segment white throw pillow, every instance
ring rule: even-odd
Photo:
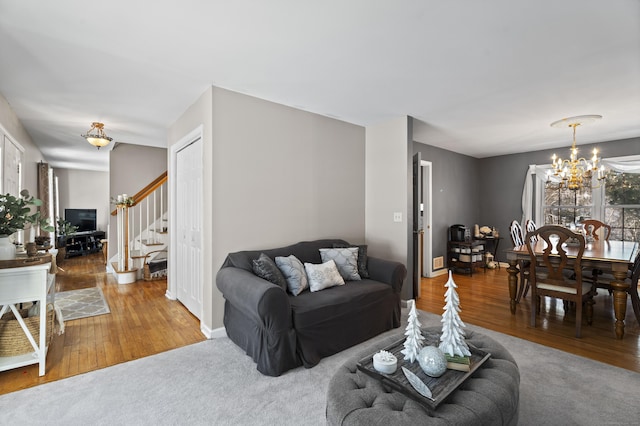
[[[337,268],[335,262],[332,260],[321,264],[317,264],[305,263],[304,265],[309,282],[310,290],[312,292],[319,291],[331,287],[339,285],[344,285],[345,283]]]
[[[304,266],[293,254],[287,257],[275,257],[275,263],[285,277],[289,292],[296,296],[301,293],[304,289],[308,288],[308,282]]]
[[[358,254],[359,250],[358,247],[349,247],[347,248],[326,248],[320,249],[320,251],[322,262],[326,262],[330,260],[334,260],[338,270],[343,279],[348,281],[355,280],[362,280],[358,272]]]

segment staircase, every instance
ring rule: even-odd
[[[109,263],[119,284],[130,284],[142,279],[148,280],[166,277],[168,242],[169,244],[168,232],[167,173],[165,172],[136,194],[117,203],[117,208],[111,214],[117,216],[118,226],[118,250],[116,255],[110,259]]]

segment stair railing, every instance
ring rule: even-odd
[[[167,172],[165,172],[131,197],[131,202],[127,204],[127,209],[122,211],[118,208],[110,213],[113,215],[125,215],[118,219],[118,235],[123,235],[123,243],[118,242],[118,268],[122,271],[128,271],[129,257],[144,257],[144,245],[156,245],[160,243],[158,235],[166,229],[167,198],[168,184]],[[120,230],[120,225],[127,228]],[[125,259],[122,265],[120,259]]]

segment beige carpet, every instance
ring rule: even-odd
[[[64,321],[66,321],[111,313],[109,307],[100,288],[94,287],[89,288],[74,290],[56,293],[55,298],[55,304],[61,310]]]

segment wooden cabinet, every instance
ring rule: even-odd
[[[472,275],[475,267],[485,267],[484,259],[485,247],[484,242],[479,240],[463,241],[450,241],[448,243],[447,250],[448,268],[454,271],[465,271]]]
[[[0,261],[0,315],[10,311],[19,316],[17,307],[21,303],[37,301],[40,305],[39,326],[39,338],[37,342],[29,331],[23,327],[24,332],[34,348],[33,352],[14,356],[0,357],[0,371],[24,366],[39,363],[39,376],[45,375],[45,361],[47,349],[47,323],[46,319],[48,295],[52,302],[55,290],[54,275],[49,274],[51,255],[47,254],[33,260],[26,258],[7,261]]]

